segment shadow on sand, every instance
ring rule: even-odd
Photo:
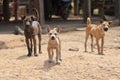
[[[20,56],[16,59],[21,60],[28,58],[28,56],[27,55],[24,55]]]
[[[54,62],[49,63],[49,61],[47,59],[45,62],[44,60],[44,65],[42,69],[47,72],[50,70],[51,70],[52,67],[56,66],[56,63]]]

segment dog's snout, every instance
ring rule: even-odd
[[[25,27],[29,27],[31,25],[25,25]]]
[[[54,33],[50,33],[50,38],[51,40],[55,40],[56,39],[56,35]]]
[[[29,26],[30,25],[30,21],[27,21],[26,24],[27,25]]]
[[[104,31],[108,31],[108,28],[106,27],[104,27]]]
[[[51,40],[55,40],[55,37],[53,36],[52,35]]]
[[[109,26],[108,28],[108,26],[104,26],[104,31],[108,31]]]

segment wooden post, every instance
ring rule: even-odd
[[[91,0],[88,0],[88,16],[91,17]]]
[[[18,0],[14,0],[14,11],[15,21],[19,20],[18,19],[18,13],[17,15],[18,7]]]
[[[84,22],[88,21],[87,20],[87,17],[91,17],[91,0],[84,0],[83,7],[83,12]]]
[[[7,0],[3,0],[3,13],[4,19],[5,21],[9,21],[10,16],[9,5],[9,1]]]
[[[101,12],[101,16],[103,20],[104,18],[104,10],[105,0],[103,0],[102,4],[101,8],[102,6]]]
[[[36,8],[39,12],[39,21],[42,27],[45,23],[44,14],[44,0],[31,0],[31,4],[32,8]]]
[[[44,0],[39,0],[39,11],[40,19],[39,19],[42,26],[45,24],[44,13]]]
[[[119,0],[113,0],[115,1],[114,5],[115,9],[115,18],[119,19],[118,18],[119,14],[118,12],[119,8],[120,3],[119,5]]]
[[[74,0],[74,15],[78,15],[79,13],[79,7],[78,0]]]
[[[119,26],[120,24],[120,0],[118,0],[118,7],[119,19]]]

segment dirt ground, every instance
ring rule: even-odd
[[[120,80],[120,27],[112,27],[112,29],[111,27],[107,33],[106,31],[104,49],[104,54],[106,55],[98,55],[97,52],[96,45],[94,51],[95,52],[90,52],[90,40],[89,38],[88,47],[88,53],[84,52],[84,44],[85,32],[84,30],[76,31],[61,33],[59,35],[62,42],[62,58],[63,60],[61,64],[60,65],[56,65],[55,62],[51,63],[48,63],[48,57],[46,47],[47,49],[47,44],[48,36],[47,34],[43,34],[42,39],[42,52],[44,52],[37,57],[31,56],[33,57],[27,57],[27,50],[26,45],[24,41],[24,36],[11,34],[0,34],[0,80]],[[70,51],[68,50],[72,48],[73,49],[79,49],[79,51]],[[54,61],[55,61],[55,55],[54,57]]]

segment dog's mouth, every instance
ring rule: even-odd
[[[25,25],[25,29],[26,27],[27,29],[32,27],[29,25]]]

